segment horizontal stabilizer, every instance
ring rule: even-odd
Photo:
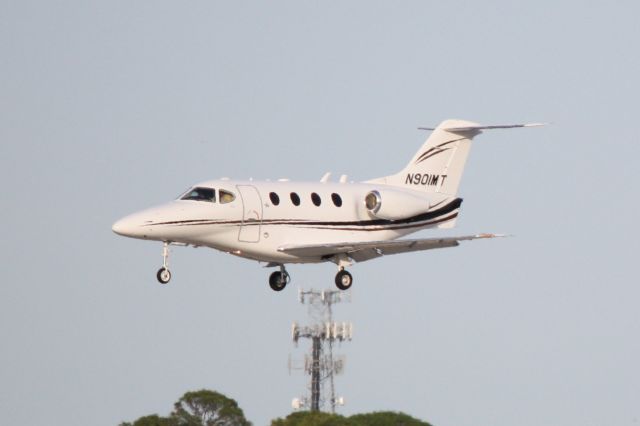
[[[433,238],[419,239],[406,239],[386,241],[359,242],[353,243],[335,243],[304,245],[285,245],[278,248],[278,251],[286,253],[303,258],[325,257],[328,259],[333,256],[343,254],[359,262],[372,259],[381,256],[416,251],[458,246],[460,241],[503,237],[506,235],[492,234],[478,234],[473,235],[454,237]]]
[[[479,125],[460,127],[446,127],[441,129],[446,131],[456,133],[487,130],[494,129],[508,129],[512,128],[533,127],[537,127],[546,125],[548,123],[526,123],[524,124],[519,124],[497,125]],[[418,130],[435,130],[435,128],[423,127],[419,127]]]

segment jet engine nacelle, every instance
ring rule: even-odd
[[[398,220],[414,216],[426,212],[430,206],[429,200],[421,196],[399,191],[389,190],[371,190],[365,197],[365,206],[370,214],[380,219],[393,220]]]

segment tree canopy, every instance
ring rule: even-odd
[[[175,424],[170,418],[166,417],[161,417],[156,414],[150,415],[142,417],[138,419],[132,423],[123,423],[119,426],[174,426]]]
[[[420,420],[403,413],[395,412],[372,412],[374,413],[359,414],[349,417],[350,420],[354,422],[354,426],[428,426],[432,426],[428,423]]]
[[[186,392],[174,405],[174,410],[170,416],[176,420],[176,424],[182,426],[249,426],[250,422],[245,419],[243,411],[239,408],[237,402],[217,392],[208,390],[202,390],[194,392]]]
[[[161,417],[156,414],[145,416],[138,419],[131,423],[123,423],[119,426],[251,426],[251,422],[247,421],[242,410],[238,405],[236,401],[217,392],[203,389],[198,391],[190,392],[185,393],[174,405],[174,411],[167,417]]]
[[[404,413],[386,412],[377,412],[362,414],[358,414],[347,417],[339,415],[320,412],[310,412],[306,411],[293,413],[283,419],[280,418],[272,421],[271,426],[432,426],[428,423],[414,418]]]
[[[301,411],[303,412],[294,412],[283,419],[279,418],[272,421],[271,426],[353,426],[353,423],[345,417],[340,415],[321,412]]]
[[[144,416],[131,423],[125,422],[119,426],[251,426],[250,422],[244,417],[244,413],[235,400],[217,392],[203,389],[198,391],[186,392],[174,405],[174,409],[167,418],[155,414]],[[358,414],[347,417],[337,414],[322,412],[301,411],[292,413],[286,417],[273,420],[270,426],[431,426],[430,424],[403,413],[393,412],[378,412]]]

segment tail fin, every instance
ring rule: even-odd
[[[472,139],[486,129],[525,127],[537,126],[542,124],[525,124],[490,126],[484,126],[468,121],[450,119],[444,121],[434,129],[424,129],[433,131],[419,151],[414,156],[404,169],[397,174],[368,181],[372,183],[380,183],[414,189],[432,193],[440,193],[447,196],[453,196],[457,194],[465,165],[471,146]]]

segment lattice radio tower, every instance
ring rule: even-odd
[[[333,321],[332,305],[344,301],[350,301],[350,293],[344,291],[332,290],[317,291],[312,289],[308,291],[299,290],[298,295],[300,303],[309,305],[309,315],[313,323],[312,325],[302,326],[295,322],[292,326],[292,339],[297,346],[299,339],[308,339],[312,341],[311,353],[305,356],[303,365],[295,365],[290,359],[289,369],[303,369],[310,377],[309,389],[311,398],[302,397],[293,399],[292,404],[294,409],[304,408],[308,406],[311,411],[319,411],[329,401],[332,413],[334,413],[336,405],[343,405],[345,400],[341,397],[336,399],[334,377],[344,371],[345,357],[334,357],[333,350],[333,343],[352,340],[353,327],[351,323]],[[329,398],[326,397],[325,388],[327,381],[329,385]]]

